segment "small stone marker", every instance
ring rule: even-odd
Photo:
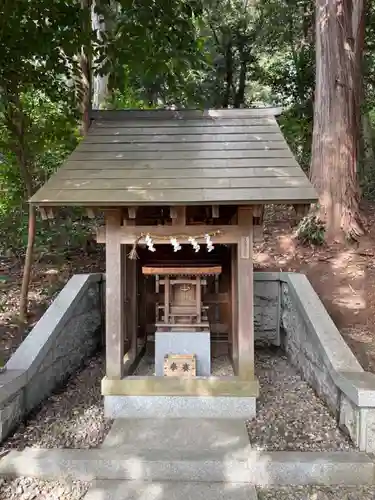
[[[196,354],[168,354],[164,356],[164,376],[170,376],[187,377],[196,376]]]

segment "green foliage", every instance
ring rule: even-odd
[[[5,236],[0,242],[0,252],[10,248],[15,252],[26,245],[27,227],[25,177],[20,164],[24,163],[31,175],[34,190],[51,175],[78,142],[76,102],[82,96],[75,85],[80,77],[78,60],[83,47],[88,57],[93,56],[93,71],[102,74],[109,74],[109,97],[107,107],[115,109],[128,108],[146,109],[166,106],[189,107],[243,107],[256,103],[282,105],[286,110],[281,117],[279,123],[294,154],[307,174],[309,167],[311,150],[315,64],[314,27],[314,3],[309,0],[261,0],[257,3],[238,0],[118,0],[95,1],[95,10],[103,22],[95,33],[90,27],[90,0],[3,0],[0,5],[0,230]],[[375,19],[374,2],[368,2],[365,59],[365,86],[366,108],[371,124],[375,127],[375,41]],[[38,221],[37,248],[43,251],[55,246],[61,235],[72,245],[80,243],[83,235],[73,221],[82,215],[74,212],[58,224]],[[301,223],[299,230],[301,240],[319,243],[324,230],[319,220],[311,216]],[[363,190],[367,196],[375,196],[375,165],[370,165],[361,173]]]
[[[296,231],[296,235],[300,241],[304,244],[323,245],[325,240],[325,225],[315,213],[311,213],[304,217],[301,221],[298,226]]]
[[[305,172],[308,173],[310,164],[312,136],[312,110],[307,110],[299,106],[295,105],[288,110],[280,117],[279,124],[282,131],[289,145],[297,160]]]
[[[171,0],[167,2],[160,0],[122,0],[117,3],[117,8],[113,8],[111,3],[106,7],[102,8],[102,13],[106,22],[106,29],[101,34],[97,44],[99,56],[96,60],[97,70],[104,74],[111,74],[113,88],[122,89],[125,83],[124,78],[129,79],[128,69],[150,93],[154,93],[160,81],[170,89],[196,64],[200,64],[200,49],[202,43],[197,26],[197,18],[202,10],[199,2],[179,0]],[[122,68],[127,68],[125,73]]]
[[[78,47],[85,42],[85,34],[81,28],[83,12],[79,2],[74,2],[59,0],[2,0],[0,7],[0,52],[1,56],[0,73],[0,98],[5,106],[14,100],[19,93],[31,86],[50,94],[61,95],[67,78],[58,79],[57,76],[71,75],[73,58],[77,53]]]
[[[28,148],[32,153],[30,160],[30,168],[34,176],[34,182],[36,187],[45,181],[63,159],[77,144],[78,137],[74,112],[70,112],[66,101],[53,101],[42,92],[31,90],[20,95],[20,101],[24,115],[28,118],[27,123],[23,130],[24,140],[28,144]],[[0,184],[15,194],[14,202],[18,204],[24,188],[20,187],[21,178],[16,166],[17,158],[10,144],[12,140],[4,118],[0,122],[0,148],[4,152],[3,167],[0,172]],[[0,202],[1,207],[4,198]],[[0,112],[0,120],[2,116]]]
[[[77,144],[78,137],[74,114],[69,113],[66,101],[53,101],[40,91],[22,93],[20,98],[25,115],[29,117],[28,126],[24,128],[25,138],[32,153],[32,160],[28,166],[33,175],[33,180],[36,187],[45,182]],[[0,149],[4,152],[0,170],[0,188],[1,192],[0,205],[0,232],[2,236],[0,243],[0,254],[10,249],[14,251],[26,247],[28,218],[27,213],[25,187],[17,162],[16,155],[9,146],[9,132],[2,119],[0,122]],[[38,237],[45,238],[45,231],[41,231]]]
[[[74,108],[74,88],[70,83],[77,73],[76,56],[81,46],[87,43],[87,32],[81,29],[87,10],[81,8],[80,2],[59,0],[3,0],[0,5],[0,146],[1,157],[0,184],[1,193],[0,206],[1,252],[24,247],[27,236],[25,206],[28,197],[54,170],[76,143]]]

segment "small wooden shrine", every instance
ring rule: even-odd
[[[255,398],[259,391],[254,371],[253,298],[253,235],[262,231],[264,204],[293,204],[299,215],[303,215],[311,202],[316,202],[316,193],[293,156],[277,124],[274,108],[233,110],[137,111],[95,111],[89,133],[63,165],[31,199],[45,217],[53,217],[58,206],[80,206],[86,208],[89,217],[104,213],[104,225],[97,230],[97,241],[106,246],[106,375],[102,383],[102,393],[108,403],[105,414],[119,416],[117,403],[127,413],[131,398],[140,396],[193,398],[210,397],[233,397]],[[234,367],[234,377],[212,377],[206,362],[215,343],[225,345]],[[161,375],[143,377],[132,376],[132,371],[142,357],[148,342],[153,342],[161,360]],[[164,361],[170,355],[187,356],[196,363],[196,376],[165,376]],[[181,375],[187,367],[177,363],[176,368]],[[192,400],[184,400],[185,410]],[[138,406],[144,404],[144,399],[137,399]]]
[[[141,272],[145,275],[153,275],[156,277],[155,284],[155,291],[157,298],[155,305],[156,308],[155,313],[156,320],[155,325],[156,330],[163,331],[209,331],[208,309],[208,305],[204,305],[203,300],[207,286],[207,281],[206,277],[211,275],[218,276],[221,272],[221,266],[172,268],[160,266],[158,267],[143,267]]]

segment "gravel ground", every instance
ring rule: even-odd
[[[264,450],[349,450],[352,446],[346,437],[338,430],[335,419],[331,415],[326,407],[283,356],[281,351],[264,350],[256,352],[256,373],[259,378],[261,387],[256,420],[247,422],[250,440],[255,449]],[[104,418],[100,381],[104,373],[104,360],[101,353],[90,360],[87,366],[67,383],[63,391],[53,395],[42,404],[41,409],[20,426],[15,433],[2,444],[0,452],[13,448],[22,449],[27,446],[54,448],[88,448],[95,447],[102,443],[113,421]],[[17,500],[81,500],[89,487],[87,483],[78,482],[72,483],[48,482],[25,478],[6,480],[0,478],[0,499]],[[375,500],[375,488],[301,488],[291,487],[257,491],[260,500]],[[226,355],[212,358],[212,375],[233,375],[233,370]],[[152,357],[148,356],[143,358],[135,373],[137,375],[151,375],[155,371]]]
[[[104,439],[111,426],[112,421],[104,418],[104,412],[100,382],[104,374],[104,358],[101,353],[90,359],[86,367],[69,380],[59,393],[54,394],[41,404],[40,409],[31,416],[25,424],[21,424],[14,434],[1,445],[0,452],[12,448],[22,449],[26,447],[61,448],[90,448],[98,446]]]
[[[336,421],[332,416],[326,406],[290,364],[282,351],[260,350],[256,352],[256,374],[260,382],[260,396],[257,402],[257,412],[256,419],[247,422],[251,444],[255,449],[263,450],[337,451],[342,450],[351,450],[353,446],[347,437],[338,429]]]
[[[351,441],[338,429],[336,421],[320,398],[315,393],[291,365],[282,351],[265,349],[256,351],[255,370],[260,382],[260,396],[257,402],[257,418],[247,422],[250,440],[253,447],[258,450],[334,451],[354,449]],[[212,359],[212,374],[218,376],[233,375],[233,370],[228,356],[222,355]],[[143,376],[154,374],[154,362],[152,356],[144,356],[133,375]]]
[[[0,452],[13,448],[21,450],[28,446],[50,448],[91,448],[101,444],[110,428],[112,421],[105,419],[102,399],[100,381],[104,374],[104,358],[101,353],[91,359],[85,368],[70,379],[60,393],[55,393],[42,404],[40,409],[18,428],[14,434],[1,445]],[[22,477],[14,479],[0,479],[0,500],[82,500],[90,484],[76,481],[68,483],[55,481],[44,481]]]
[[[308,486],[288,487],[265,489],[257,488],[258,500],[375,500],[375,487],[330,487]]]
[[[8,481],[0,478],[0,499],[5,500],[82,500],[89,487],[89,483],[80,482],[76,481],[69,483],[53,481],[42,481],[24,477],[21,477],[11,481]]]

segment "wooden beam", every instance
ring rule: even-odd
[[[221,274],[222,270],[222,266],[198,267],[160,267],[142,266],[142,273],[145,275],[156,275],[160,276],[164,275],[198,275],[202,276],[209,275]]]
[[[170,216],[172,220],[172,225],[177,226],[184,226],[186,223],[186,207],[184,206],[172,206],[174,207],[170,207]]]
[[[128,215],[129,219],[136,219],[137,207],[128,207]]]
[[[219,206],[217,205],[212,205],[211,210],[212,208],[212,218],[219,218]]]
[[[253,224],[256,225],[260,225],[263,223],[264,211],[264,205],[255,205],[250,208],[252,208],[253,216]]]
[[[188,281],[190,284],[191,280],[192,279],[186,279],[180,278],[182,279],[170,279],[170,283],[172,286],[175,285],[182,285],[187,283]],[[205,280],[204,277],[201,281],[202,286],[207,284],[206,278]],[[159,280],[160,285],[164,285],[165,281],[164,279],[160,279],[160,282]]]
[[[256,243],[260,243],[263,241],[264,237],[263,219],[264,217],[264,205],[254,205],[253,207],[252,205],[253,215],[253,241]]]
[[[241,235],[238,246],[237,257],[237,288],[238,292],[237,301],[238,326],[237,331],[238,339],[238,376],[244,380],[251,380],[254,376],[254,356],[253,293],[253,244],[252,231],[253,213],[251,207],[239,207],[238,212],[238,223],[241,228]]]
[[[211,237],[214,244],[229,244],[238,242],[240,234],[239,227],[232,225],[217,226],[197,225],[181,226],[131,226],[121,227],[119,231],[121,244],[132,244],[142,235],[152,234],[154,244],[166,244],[171,236],[179,236],[178,243],[185,244],[189,244],[188,237],[199,237],[199,241],[204,242],[204,234],[209,233],[217,232],[217,234]],[[97,243],[105,243],[105,228],[102,227],[97,229]],[[144,243],[144,239],[140,239],[138,243]]]
[[[226,336],[228,335],[228,331],[230,327],[228,324],[224,323],[217,323],[211,322],[213,323],[209,323],[209,329],[212,335],[218,334],[222,336]],[[146,330],[148,335],[150,336],[154,334],[155,332],[155,323],[150,323],[146,325]],[[206,322],[199,327],[200,328],[205,329],[206,327]],[[191,323],[186,325],[188,326],[186,327],[194,327],[194,323],[193,326]],[[165,327],[165,325],[161,323],[157,323],[161,326]],[[211,338],[212,342],[215,342],[215,339],[213,337]],[[181,327],[180,323],[178,326]]]
[[[122,220],[122,213],[119,208],[118,210],[105,211],[106,229],[106,234],[105,238],[106,246],[106,372],[107,376],[113,379],[121,379],[123,374],[124,340],[125,321],[124,314],[124,295],[125,271],[124,267],[125,253],[120,241],[120,231]]]
[[[102,378],[102,395],[171,396],[229,396],[258,397],[259,393],[259,384],[258,380],[254,378],[245,381],[233,376],[223,377],[193,377],[189,378],[171,377],[163,377],[151,376],[149,377],[127,377],[121,380],[112,380],[108,377]]]

